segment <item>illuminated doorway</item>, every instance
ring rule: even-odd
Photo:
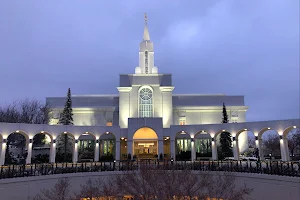
[[[147,127],[143,127],[143,128],[138,129],[135,133],[133,137],[133,155],[137,157],[137,159],[153,159],[157,157],[158,155],[158,138],[156,132],[152,129]]]

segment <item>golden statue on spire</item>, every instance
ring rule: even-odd
[[[147,15],[145,12],[144,15],[145,22],[146,24],[148,20]]]

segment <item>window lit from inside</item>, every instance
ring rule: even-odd
[[[140,90],[139,97],[139,117],[143,117],[141,118],[148,117],[153,117],[153,93],[151,89],[147,88],[144,88]]]

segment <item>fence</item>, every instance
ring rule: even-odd
[[[37,164],[25,165],[16,165],[0,166],[0,179],[35,176],[72,173],[92,172],[111,171],[126,171],[137,170],[142,167],[146,167],[150,169],[171,170],[187,170],[210,171],[226,171],[230,172],[253,173],[288,176],[300,177],[300,162],[263,161],[189,161],[171,161],[146,160],[142,161],[124,161],[102,162],[72,163]]]

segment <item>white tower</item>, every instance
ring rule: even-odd
[[[158,72],[157,66],[156,68],[154,65],[154,51],[153,44],[150,40],[150,36],[149,34],[147,22],[148,20],[146,13],[145,13],[144,17],[145,19],[144,32],[143,36],[143,40],[140,44],[139,55],[139,66],[135,68],[135,74],[157,74]]]

